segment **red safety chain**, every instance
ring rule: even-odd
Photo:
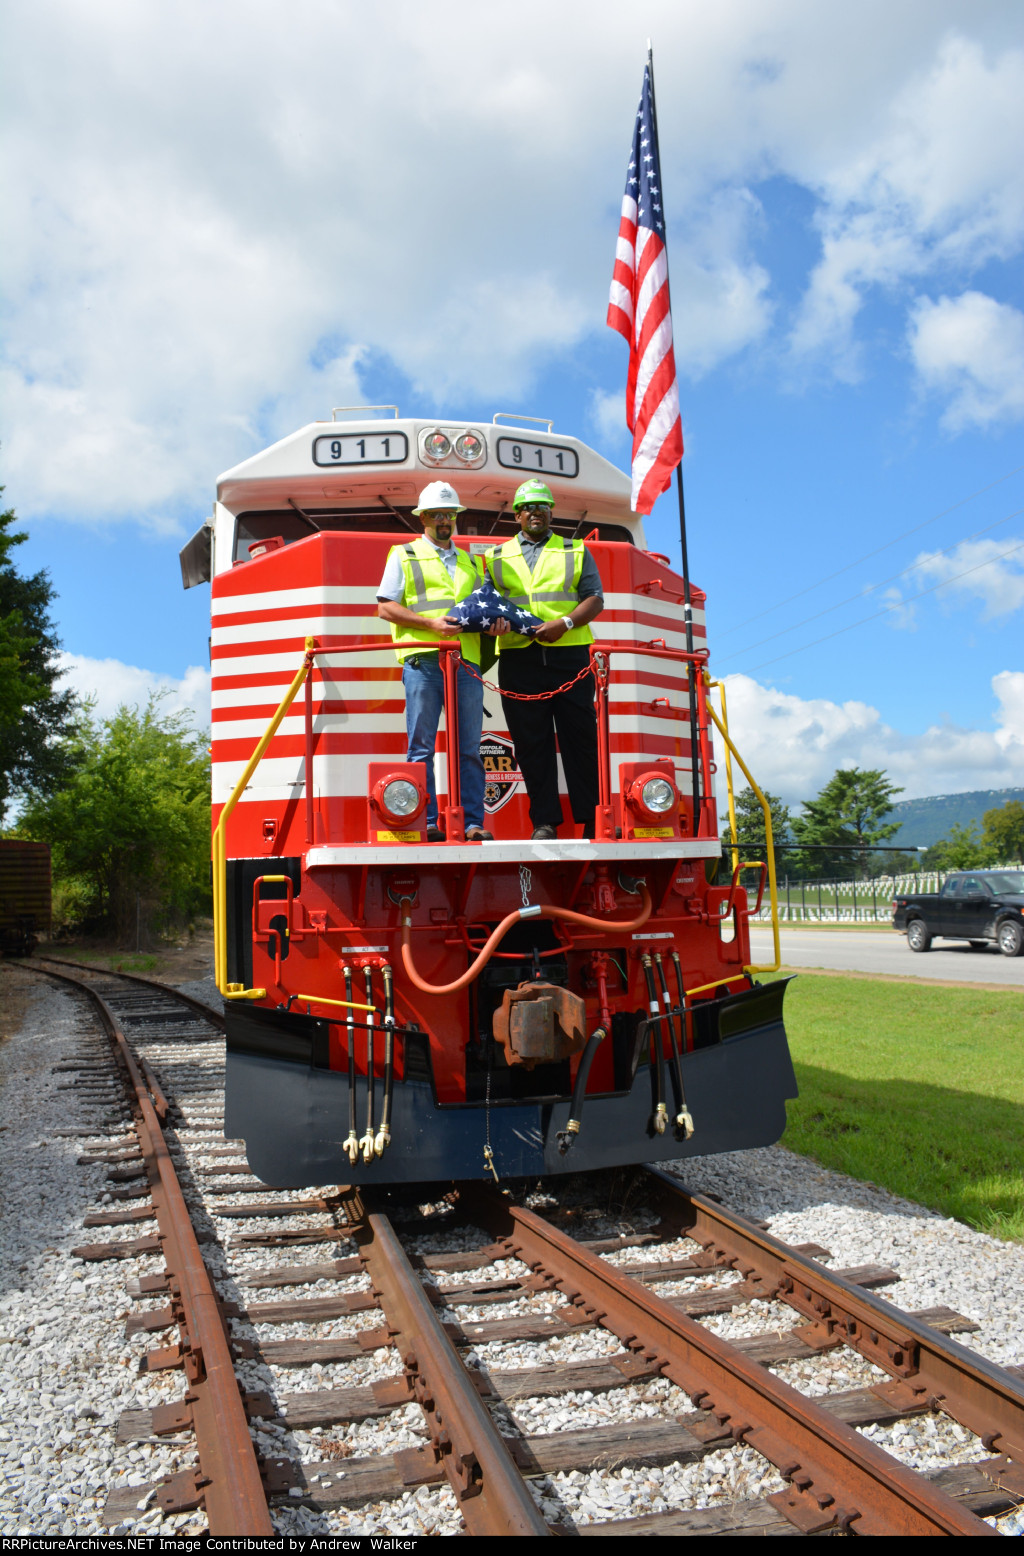
[[[526,701],[549,700],[567,691],[585,676],[593,673],[592,665],[588,663],[569,681],[554,690],[532,694],[519,693],[505,689],[486,679],[464,658],[461,665],[469,673],[481,681],[482,685],[499,693],[500,697]]]

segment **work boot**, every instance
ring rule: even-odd
[[[542,825],[535,828],[532,834],[531,841],[544,841],[557,839],[557,832],[556,828],[550,825]]]
[[[426,831],[426,837],[427,841],[433,843],[444,842],[446,839],[446,833],[437,824],[428,824]]]
[[[466,832],[466,841],[475,842],[493,841],[493,835],[490,831],[478,826],[472,826]]]

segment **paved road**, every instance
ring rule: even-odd
[[[819,967],[934,979],[999,984],[1024,990],[1024,957],[1006,958],[993,947],[983,951],[972,951],[966,942],[936,940],[930,953],[911,953],[904,937],[891,929],[856,931],[803,930],[782,925],[780,929],[783,963],[795,967]],[[771,932],[758,926],[751,931],[753,958],[758,962],[771,960]]]

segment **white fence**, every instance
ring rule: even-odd
[[[799,923],[836,922],[891,923],[894,896],[920,892],[937,892],[950,872],[933,870],[896,875],[883,875],[870,880],[782,882],[778,884],[779,922]],[[771,912],[766,890],[762,909],[750,918],[752,922],[771,922]]]

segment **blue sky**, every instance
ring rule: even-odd
[[[1018,0],[864,0],[854,9],[801,0],[655,4],[483,7],[241,1],[13,0],[7,9],[5,204],[14,236],[5,258],[1,481],[32,536],[20,560],[51,569],[71,680],[107,710],[158,685],[205,716],[207,591],[181,592],[176,549],[207,513],[219,471],[338,403],[396,401],[404,412],[485,418],[501,408],[549,416],[626,468],[630,450],[621,410],[627,348],[603,323],[621,195],[648,34],[653,38],[683,423],[691,573],[708,594],[713,668],[726,677],[739,742],[763,781],[793,803],[814,794],[838,765],[882,766],[913,795],[1020,784],[1024,750],[1024,286],[1024,42]],[[678,549],[675,492],[660,500],[648,529],[651,545]]]

